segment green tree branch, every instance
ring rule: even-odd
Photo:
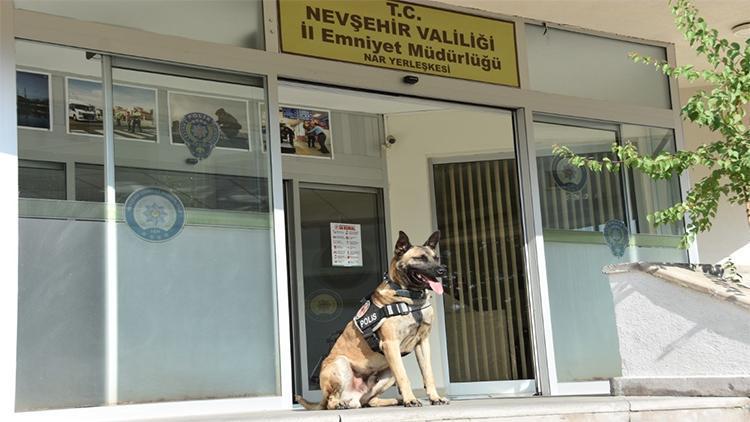
[[[681,244],[685,248],[694,240],[697,234],[709,230],[716,215],[720,198],[724,196],[729,203],[746,206],[748,221],[750,225],[750,132],[743,122],[746,115],[746,105],[750,99],[750,38],[743,45],[720,38],[717,30],[709,28],[691,0],[669,0],[677,28],[698,54],[706,57],[711,68],[697,71],[693,65],[674,67],[663,61],[633,53],[630,56],[634,62],[650,65],[668,76],[689,81],[703,80],[710,89],[697,91],[680,110],[684,119],[706,128],[720,136],[718,140],[700,145],[695,151],[663,152],[654,156],[640,154],[634,145],[628,142],[623,145],[613,144],[611,150],[616,159],[587,157],[577,155],[565,146],[555,146],[554,153],[568,159],[572,165],[587,168],[593,172],[618,171],[624,166],[641,172],[654,179],[661,180],[676,177],[696,166],[706,167],[710,174],[694,184],[682,202],[649,215],[649,221],[657,225],[677,222],[688,216],[688,223]]]

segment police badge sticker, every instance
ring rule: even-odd
[[[177,236],[184,227],[185,219],[185,209],[180,199],[172,193],[164,189],[156,187],[146,187],[135,191],[128,197],[125,203],[125,221],[137,236],[144,240],[151,242],[165,242]]]
[[[342,312],[343,306],[343,302],[339,294],[333,291],[325,289],[320,289],[322,290],[315,291],[307,301],[307,307],[310,311],[308,314],[311,318],[319,322],[329,322],[334,320],[339,317]]]
[[[365,314],[368,310],[370,306],[370,300],[367,300],[360,308],[356,314],[355,318],[360,318],[365,315]]]
[[[574,166],[569,163],[568,159],[558,156],[552,161],[552,176],[554,181],[559,187],[568,192],[578,192],[584,187],[587,180],[587,174],[585,168]]]
[[[604,225],[603,234],[605,239],[612,253],[616,257],[621,258],[624,254],[625,249],[629,243],[629,234],[628,229],[624,222],[620,220],[610,220]]]
[[[192,156],[199,159],[204,159],[208,157],[221,138],[222,134],[219,124],[208,114],[197,112],[192,112],[187,114],[179,121],[179,135],[189,150]]]

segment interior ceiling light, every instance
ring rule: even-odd
[[[743,22],[741,23],[736,25],[732,27],[732,31],[736,36],[740,37],[745,38],[745,39],[750,38],[750,22]]]

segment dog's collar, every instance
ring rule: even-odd
[[[427,298],[427,290],[416,290],[402,289],[400,285],[394,282],[389,276],[386,271],[383,276],[383,280],[387,282],[388,287],[394,290],[396,295],[402,297],[407,297],[414,300],[419,300]]]

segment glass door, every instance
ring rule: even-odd
[[[287,221],[293,224],[294,248],[289,260],[295,264],[290,281],[293,300],[293,319],[295,323],[295,392],[301,393],[309,400],[318,400],[320,396],[316,375],[316,365],[324,358],[337,335],[351,319],[360,305],[361,299],[370,294],[380,282],[387,263],[385,244],[385,224],[381,189],[293,183],[286,183],[287,193],[292,187],[293,193],[287,195],[287,213],[293,217]],[[344,240],[349,245],[341,247]]]
[[[17,50],[30,59],[22,65],[46,72],[29,74],[28,95],[48,100],[31,109],[28,125],[46,126],[46,130],[19,131],[20,191],[19,360],[17,406],[18,411],[193,400],[238,399],[250,409],[257,404],[276,406],[282,396],[280,349],[286,334],[279,331],[277,294],[271,156],[262,146],[261,127],[270,127],[258,111],[268,102],[264,75],[232,74],[205,69],[128,59],[67,48],[23,42]]]
[[[120,403],[213,398],[271,396],[280,395],[280,369],[275,270],[270,156],[262,144],[261,128],[267,125],[258,109],[267,103],[263,76],[226,74],[206,70],[114,58],[112,68],[112,105],[104,105],[105,114],[111,110],[114,139],[114,199],[119,213],[115,233],[117,256],[117,390]],[[82,162],[76,164],[79,178],[102,180],[103,166]],[[90,184],[82,184],[79,193],[104,198],[105,192]]]
[[[464,162],[459,161],[433,162],[433,171],[437,226],[443,235],[440,247],[441,260],[448,267],[449,277],[444,277],[445,293],[443,297],[446,342],[451,395],[513,395],[532,394],[536,392],[524,253],[524,242],[516,161],[512,154],[504,154],[496,159]]]
[[[577,154],[598,159],[616,159],[610,149],[613,143],[631,143],[642,153],[655,155],[663,151],[674,152],[676,147],[673,130],[610,122],[590,121],[557,116],[535,115],[533,125],[547,277],[558,386],[560,393],[601,393],[609,390],[608,379],[622,375],[614,309],[615,301],[606,276],[602,272],[603,266],[625,262],[688,262],[686,252],[677,248],[683,229],[681,223],[656,227],[647,220],[646,215],[680,201],[680,187],[677,179],[655,181],[635,170],[595,173],[573,166],[553,153],[553,145],[565,145]]]

